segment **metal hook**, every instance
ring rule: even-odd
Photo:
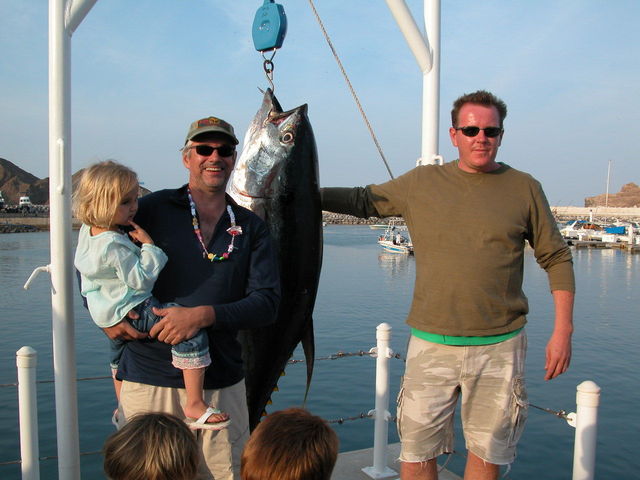
[[[261,52],[264,60],[263,64],[263,68],[266,77],[271,87],[273,93],[275,89],[273,81],[273,72],[275,67],[273,61],[272,61],[277,51],[278,50],[274,49],[272,54],[269,59],[265,55],[265,51]]]

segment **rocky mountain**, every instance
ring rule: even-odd
[[[18,204],[19,197],[23,195],[29,195],[33,203],[43,203],[48,200],[48,182],[46,188],[46,196],[42,196],[43,180],[39,179],[33,175],[25,171],[6,159],[0,158],[0,189],[7,204]]]
[[[19,201],[19,196],[29,196],[32,203],[36,205],[45,205],[49,203],[49,178],[39,179],[33,175],[27,172],[8,160],[0,157],[0,190],[7,205],[17,205]],[[75,186],[83,171],[82,169],[72,175],[72,183]],[[151,192],[141,186],[141,196]]]
[[[613,207],[640,207],[640,187],[634,183],[626,183],[618,193],[610,193],[607,200],[607,195],[603,194],[591,197],[585,198],[584,205],[586,207],[604,206]]]

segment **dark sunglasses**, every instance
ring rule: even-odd
[[[217,151],[219,156],[224,157],[228,157],[232,156],[235,151],[235,148],[229,145],[223,145],[215,147],[208,145],[198,145],[190,147],[196,150],[197,154],[204,157],[208,157],[212,155],[214,151]]]
[[[464,127],[458,127],[454,130],[461,130],[464,136],[470,137],[474,137],[478,135],[481,129],[483,130],[486,137],[493,138],[499,136],[503,131],[503,129],[499,127],[492,127],[480,128],[476,126],[468,126]]]

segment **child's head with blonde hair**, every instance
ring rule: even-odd
[[[133,416],[119,431],[111,435],[104,444],[104,470],[109,480],[192,480],[196,478],[199,459],[199,448],[194,435],[183,421],[172,415],[164,413],[146,413]]]
[[[127,167],[113,161],[109,160],[94,164],[84,170],[73,195],[74,212],[76,217],[85,224],[96,227],[109,228],[113,226],[113,220],[117,209],[124,196],[139,185],[137,174]]]

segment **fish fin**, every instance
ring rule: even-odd
[[[315,349],[313,326],[313,321],[311,317],[307,323],[307,328],[304,329],[301,340],[305,357],[307,368],[307,380],[304,398],[303,401],[303,408],[306,404],[310,388],[314,365]]]

